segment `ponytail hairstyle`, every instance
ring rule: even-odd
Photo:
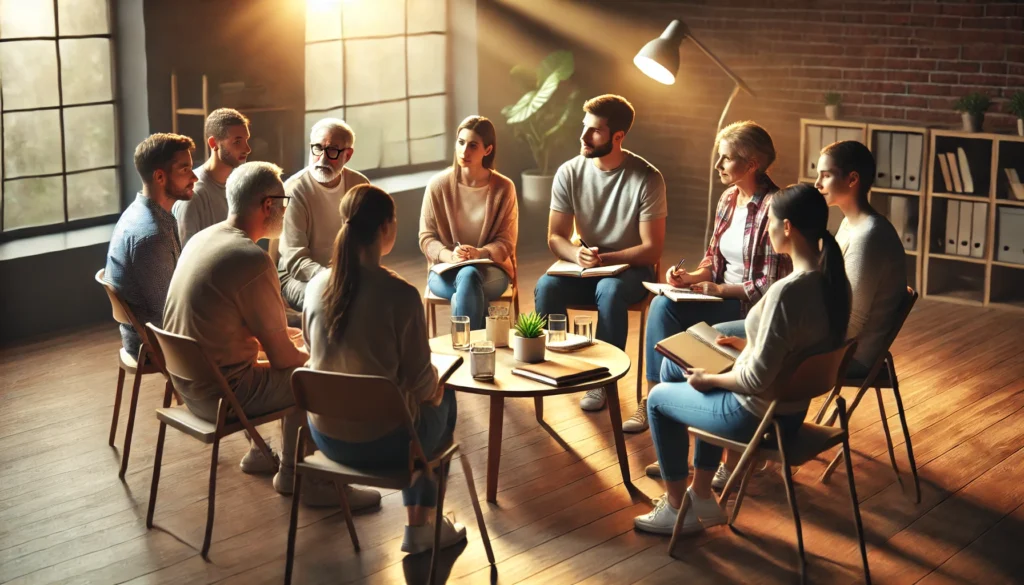
[[[323,297],[329,339],[340,343],[347,321],[347,310],[359,287],[360,261],[361,252],[379,238],[381,227],[395,219],[395,202],[387,192],[373,185],[363,184],[350,189],[341,199],[339,210],[343,223],[336,238],[331,260],[332,269]]]
[[[862,208],[870,208],[868,194],[874,182],[876,174],[876,162],[873,155],[865,145],[857,141],[839,141],[826,146],[821,150],[821,154],[829,156],[834,164],[842,173],[842,178],[849,176],[851,172],[857,172],[859,180],[857,198]]]
[[[496,139],[496,131],[494,125],[488,118],[482,116],[474,115],[464,119],[457,129],[455,134],[457,140],[461,130],[467,129],[477,134],[482,139],[482,145],[485,149],[489,146],[493,147],[490,154],[485,156],[482,161],[482,167],[494,170],[494,162],[496,155],[497,148]],[[453,166],[454,176],[458,177],[460,167],[457,156],[453,156]]]
[[[732,146],[743,159],[755,162],[756,166],[756,176],[760,180],[766,177],[768,170],[776,159],[776,151],[771,136],[763,127],[752,121],[739,121],[728,125],[719,132],[716,138],[716,146],[722,142],[726,142]]]
[[[786,187],[774,194],[771,203],[771,211],[778,220],[789,220],[792,227],[804,237],[812,249],[820,249],[819,268],[824,280],[823,297],[825,303],[831,340],[837,346],[845,341],[851,310],[852,294],[846,271],[841,249],[833,236],[827,229],[829,213],[827,204],[818,190],[811,185],[802,183]]]

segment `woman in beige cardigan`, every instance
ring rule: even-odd
[[[432,177],[424,196],[420,222],[419,243],[431,269],[427,285],[433,294],[451,301],[453,316],[469,316],[472,329],[484,329],[487,303],[500,298],[515,275],[515,252],[518,234],[518,211],[515,187],[511,180],[494,170],[496,143],[495,129],[491,121],[481,116],[469,116],[458,127],[453,166]],[[439,273],[434,266],[443,263],[456,263],[473,259],[490,259],[493,263],[472,264]]]

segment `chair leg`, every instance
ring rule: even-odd
[[[832,460],[826,468],[819,479],[820,483],[828,483],[832,475],[843,458],[844,455],[842,450],[838,450]]]
[[[294,555],[301,488],[302,477],[300,472],[296,469],[292,499],[287,546],[285,576],[285,585],[290,585],[293,570],[294,560]]]
[[[865,584],[870,585],[870,575],[863,527],[855,485],[852,462],[851,464],[849,441],[848,437],[844,437],[842,449],[845,456],[847,474],[853,512],[859,543],[864,573]]]
[[[495,564],[495,560],[492,548],[476,490],[471,467],[466,454],[460,454],[459,458],[466,481],[471,501],[473,506],[481,536],[489,563],[493,566]]]
[[[437,328],[436,305],[432,303],[429,305],[431,330],[432,332],[431,337],[437,337]]]
[[[668,553],[670,557],[674,557],[674,551],[679,539],[681,530],[685,516],[691,504],[689,492],[688,490],[684,492],[680,507],[670,540],[668,548]]]
[[[791,472],[783,445],[781,433],[776,422],[776,435],[787,496],[794,522],[796,535],[799,567],[800,584],[806,583],[806,562],[802,532],[802,527],[796,500],[796,495]]]
[[[360,546],[354,523],[354,521],[344,485],[335,484],[337,491],[338,491],[342,508],[355,552],[360,552]]]
[[[148,529],[152,528],[161,467],[166,431],[166,423],[161,421],[159,427],[158,435],[151,486],[150,498],[147,512],[146,525]]]
[[[893,444],[881,393],[881,389],[876,386],[875,391],[882,425],[886,442],[891,465],[895,474],[897,482],[900,486],[902,492],[904,487],[898,465],[895,457]]]
[[[734,506],[728,522],[729,526],[733,526],[737,517],[751,477],[757,465],[757,460],[752,460],[743,476]],[[721,504],[723,507],[727,502],[728,493],[723,490]]]
[[[435,520],[433,547],[429,571],[428,585],[434,585],[436,582],[436,576],[437,560],[439,556],[439,551],[441,547],[441,527],[444,515],[443,509],[448,473],[448,465],[442,465],[438,474],[438,495]]]
[[[646,313],[646,309],[642,309],[640,313],[638,348],[637,368],[636,395],[638,408],[643,398],[642,390],[642,384],[644,377],[644,360]]]
[[[911,470],[914,482],[916,498],[915,496],[915,503],[920,504],[921,500],[921,496],[920,483],[909,430],[894,367],[891,360],[886,360],[890,371],[890,379],[892,382],[892,388],[898,411],[908,455],[908,460]]]
[[[202,558],[208,560],[208,553],[211,542],[214,519],[216,486],[217,468],[219,449],[219,437],[213,443],[209,484],[208,502],[207,521],[203,545],[201,553]]]
[[[134,376],[133,386],[124,438],[124,445],[122,451],[122,459],[118,477],[123,480],[126,473],[129,458],[134,425],[142,376],[141,370],[145,353],[140,358],[139,365]]]
[[[121,406],[122,393],[126,371],[119,366],[118,378],[116,387],[115,400],[113,408],[112,418],[108,442],[109,446],[113,447],[116,434],[117,423],[119,415],[119,411]]]
[[[831,391],[823,402],[813,420],[815,424],[820,424],[829,406],[835,397],[840,394],[842,388],[836,388]]]

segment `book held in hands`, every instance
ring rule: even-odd
[[[562,260],[558,260],[547,270],[547,274],[558,276],[566,276],[587,278],[588,277],[597,277],[614,276],[628,269],[630,265],[624,264],[619,264],[603,266],[599,266],[591,268],[584,268],[575,263]]]
[[[643,282],[643,285],[647,290],[656,295],[662,295],[675,302],[690,301],[722,302],[723,298],[694,292],[687,289],[675,287],[669,284],[660,283]]]
[[[741,352],[731,346],[719,345],[715,341],[720,335],[716,330],[705,322],[701,322],[680,333],[667,338],[657,343],[655,349],[667,358],[687,370],[698,368],[705,370],[708,374],[719,374],[730,370]]]
[[[462,260],[464,261],[449,263],[438,263],[433,265],[430,269],[433,273],[441,274],[447,271],[469,265],[484,264],[494,264],[493,260],[485,258],[477,258],[479,259]]]

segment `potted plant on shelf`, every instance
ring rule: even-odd
[[[503,108],[501,112],[517,137],[525,141],[530,148],[536,167],[523,172],[521,197],[527,212],[541,211],[546,219],[555,167],[551,158],[552,151],[563,136],[569,120],[577,120],[572,115],[579,112],[578,89],[570,87],[565,82],[574,74],[574,58],[570,51],[560,50],[549,54],[536,69],[519,64],[513,67],[510,74],[513,79],[525,92],[516,103]]]
[[[963,128],[965,132],[980,132],[983,125],[984,115],[991,105],[991,100],[988,95],[978,92],[973,92],[959,98],[954,105],[954,109],[962,114]]]
[[[827,120],[838,120],[839,110],[842,100],[841,94],[837,92],[828,92],[824,94],[825,108],[825,115]]]
[[[543,328],[546,324],[546,319],[535,312],[520,314],[515,326],[512,341],[513,357],[518,361],[529,363],[538,363],[545,360],[546,334]]]
[[[1017,127],[1019,136],[1024,136],[1024,91],[1017,91],[1009,98],[1008,107],[1010,113],[1017,117]]]

